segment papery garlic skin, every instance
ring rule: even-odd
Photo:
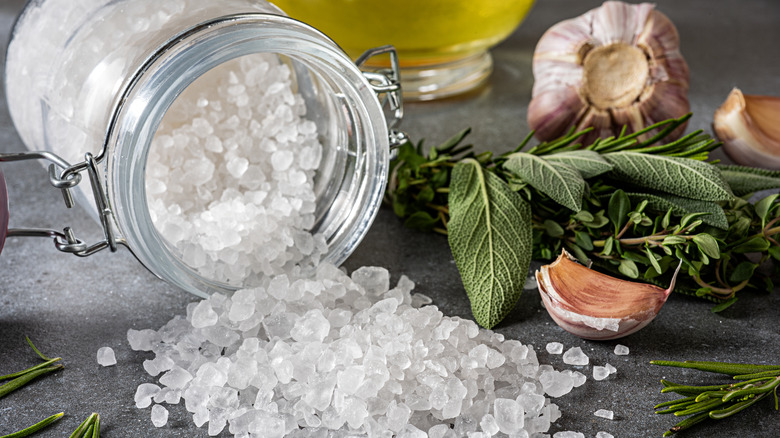
[[[539,140],[549,140],[560,137],[573,127],[578,130],[593,127],[593,131],[582,138],[583,144],[618,134],[625,124],[629,132],[634,132],[660,121],[683,116],[690,110],[687,94],[689,83],[689,69],[679,50],[679,35],[670,20],[648,3],[635,5],[614,1],[610,1],[578,17],[560,22],[546,31],[537,44],[533,61],[534,85],[528,111],[528,124]],[[680,126],[670,137],[675,138],[684,131],[685,126]]]
[[[555,322],[563,329],[584,339],[599,340],[607,340],[620,338],[636,332],[651,322],[660,310],[673,289],[676,276],[679,271],[679,265],[669,288],[665,290],[653,285],[626,281],[592,270],[574,261],[571,255],[564,251],[556,261],[537,270],[536,277],[539,291],[546,309]]]
[[[713,129],[716,135],[723,143],[723,149],[734,162],[744,165],[775,170],[780,170],[780,97],[753,95],[744,95],[738,88],[734,88],[730,93],[725,102],[716,110],[713,120]]]

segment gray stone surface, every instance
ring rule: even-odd
[[[128,252],[105,253],[82,259],[57,253],[49,241],[29,238],[9,238],[0,259],[0,375],[38,363],[23,338],[28,334],[47,355],[62,356],[66,368],[0,400],[0,434],[9,433],[62,410],[67,415],[54,427],[38,436],[65,437],[92,411],[102,414],[104,437],[207,437],[207,430],[195,428],[182,405],[171,406],[168,426],[157,430],[150,421],[150,409],[136,410],[132,398],[137,385],[150,380],[141,367],[148,354],[131,351],[126,341],[127,329],[158,328],[196,298],[165,284],[148,273]],[[621,438],[658,436],[676,421],[673,417],[653,415],[652,405],[670,398],[659,393],[661,377],[694,383],[706,381],[702,373],[649,366],[651,359],[733,361],[755,363],[780,363],[780,294],[742,294],[739,303],[722,314],[710,313],[711,303],[674,294],[655,321],[645,329],[619,342],[631,347],[630,356],[615,356],[612,352],[616,342],[588,342],[561,331],[546,314],[535,291],[525,291],[513,313],[496,329],[507,336],[535,346],[542,360],[567,369],[559,356],[548,356],[543,346],[553,340],[582,348],[591,358],[591,365],[579,369],[589,376],[588,383],[556,401],[564,414],[550,431],[576,430],[591,438],[601,429]],[[694,114],[690,128],[709,130],[713,112],[735,85],[752,94],[780,94],[780,3],[773,0],[685,1],[659,0],[657,6],[677,24],[682,40],[682,50],[691,68],[690,97]],[[438,143],[467,125],[475,128],[470,140],[482,150],[502,151],[518,143],[527,134],[526,112],[532,81],[530,63],[535,42],[550,25],[590,9],[601,2],[589,0],[545,0],[538,3],[520,29],[493,51],[497,66],[488,86],[467,96],[435,103],[408,105],[404,128],[414,137]],[[469,305],[444,238],[405,230],[389,209],[383,209],[364,242],[345,265],[350,270],[366,265],[387,266],[395,278],[406,273],[447,314],[471,318]],[[47,184],[42,168],[36,163],[2,164],[10,189],[12,226],[60,227],[69,223],[88,239],[97,239],[96,228],[82,209],[64,210],[60,195]],[[702,426],[680,437],[777,437],[780,433],[780,415],[766,402],[728,420]],[[0,152],[23,150],[8,115],[4,95],[0,102]],[[23,2],[19,0],[1,0],[0,5],[0,46],[5,47],[9,30]],[[114,348],[119,364],[105,369],[96,363],[96,352],[101,345]],[[592,365],[616,365],[618,374],[600,382],[591,380]],[[598,409],[614,410],[614,421],[592,415]]]

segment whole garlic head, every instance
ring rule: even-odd
[[[665,290],[653,285],[622,280],[590,269],[576,262],[568,252],[564,251],[551,265],[542,266],[536,273],[538,288],[545,307],[552,318],[563,329],[584,339],[601,340],[617,339],[636,332],[651,322],[660,310],[674,287],[676,277],[680,268],[679,264],[673,276],[670,287]]]
[[[608,1],[601,6],[578,17],[560,22],[548,29],[538,42],[533,59],[534,85],[528,111],[528,123],[540,140],[551,140],[566,134],[572,127],[581,130],[591,126],[596,128],[581,140],[587,142],[619,134],[624,125],[630,132],[635,132],[660,121],[685,115],[690,109],[687,94],[689,83],[689,69],[679,50],[679,36],[673,23],[663,14],[654,10],[654,5],[647,3],[633,5],[617,1]],[[669,138],[676,138],[684,131],[685,126],[681,126]]]

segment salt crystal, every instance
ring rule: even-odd
[[[563,344],[559,342],[551,342],[546,345],[546,349],[549,354],[561,354],[563,350]]]
[[[524,421],[524,413],[522,408],[516,400],[498,398],[494,402],[494,415],[496,424],[501,432],[508,434],[513,434],[519,432],[523,427]]]
[[[132,350],[137,351],[150,351],[153,349],[153,345],[160,341],[159,335],[155,331],[148,329],[137,331],[139,330],[128,329],[127,336],[128,342]]]
[[[589,364],[589,359],[587,355],[585,355],[580,347],[572,347],[563,354],[563,360],[565,364],[573,365],[578,366],[583,366]]]
[[[596,438],[613,438],[615,437],[611,434],[603,431],[599,431],[596,435]]]
[[[161,405],[156,404],[152,407],[151,414],[151,420],[154,426],[159,428],[164,426],[168,420],[169,413],[167,409]]]
[[[535,289],[538,287],[536,277],[535,275],[532,275],[528,276],[524,284],[523,289],[526,290],[530,290]]]
[[[553,436],[553,438],[585,438],[585,435],[583,433],[571,431],[563,431],[559,432],[556,432]]]
[[[619,355],[628,355],[629,353],[629,347],[625,346],[626,345],[617,344],[614,350],[614,354]]]
[[[614,414],[612,410],[598,409],[594,414],[595,416],[611,420],[614,418]]]
[[[615,367],[608,363],[607,364],[606,362],[605,367],[609,372],[611,374],[613,374],[617,372],[617,370]]]
[[[540,375],[539,379],[546,393],[552,397],[559,397],[570,392],[574,386],[574,379],[569,375],[553,370],[544,372]]]
[[[594,380],[599,381],[606,379],[610,374],[610,370],[606,367],[600,366],[594,366],[593,369],[593,376]]]
[[[568,370],[564,370],[560,372],[571,377],[573,381],[573,386],[578,387],[582,385],[586,382],[587,378],[584,374],[578,371]]]
[[[212,326],[218,322],[218,316],[208,300],[203,300],[197,304],[193,312],[192,319],[192,327],[201,328]]]
[[[111,366],[115,365],[117,362],[114,351],[111,347],[100,347],[97,352],[97,360],[98,364],[104,366],[104,367]]]
[[[141,383],[137,388],[134,398],[135,403],[137,408],[141,409],[150,406],[152,402],[152,398],[160,391],[160,387],[154,384],[148,383]]]

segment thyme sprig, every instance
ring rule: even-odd
[[[775,411],[779,406],[777,390],[780,385],[780,366],[770,365],[758,365],[703,361],[687,361],[683,362],[658,360],[650,363],[655,365],[685,368],[730,375],[734,380],[742,380],[734,383],[699,386],[678,384],[665,380],[661,381],[663,386],[662,393],[674,392],[684,397],[657,404],[654,408],[657,414],[673,414],[678,417],[689,416],[675,425],[662,435],[666,437],[709,419],[719,420],[735,414],[772,395],[774,399]]]
[[[477,153],[465,140],[470,130],[461,131],[443,144],[424,151],[423,142],[402,145],[393,161],[385,199],[409,228],[445,234],[449,233],[451,182],[454,167],[466,162],[480,164],[484,172],[495,174],[529,204],[533,213],[529,224],[533,231],[532,258],[541,261],[553,260],[564,248],[582,260],[591,260],[601,269],[627,278],[667,285],[669,274],[682,259],[684,275],[678,279],[676,291],[708,299],[718,304],[712,311],[721,311],[737,301],[737,292],[747,289],[764,291],[773,289],[772,274],[757,268],[770,261],[780,261],[780,203],[777,195],[771,195],[755,203],[747,202],[753,191],[780,187],[780,173],[737,166],[719,166],[708,154],[721,145],[699,129],[670,142],[664,140],[689,120],[690,115],[663,121],[633,134],[624,130],[617,136],[582,145],[579,139],[590,130],[570,132],[562,138],[528,147],[531,140],[530,134],[516,147],[498,156],[490,152]],[[673,176],[687,173],[688,179]]]
[[[44,362],[40,364],[30,367],[21,371],[0,376],[0,381],[9,380],[9,381],[0,386],[0,398],[1,398],[18,389],[24,386],[37,378],[59,370],[64,369],[63,365],[57,362],[61,361],[61,357],[50,358],[39,351],[28,337],[26,337],[27,342],[35,352]]]

